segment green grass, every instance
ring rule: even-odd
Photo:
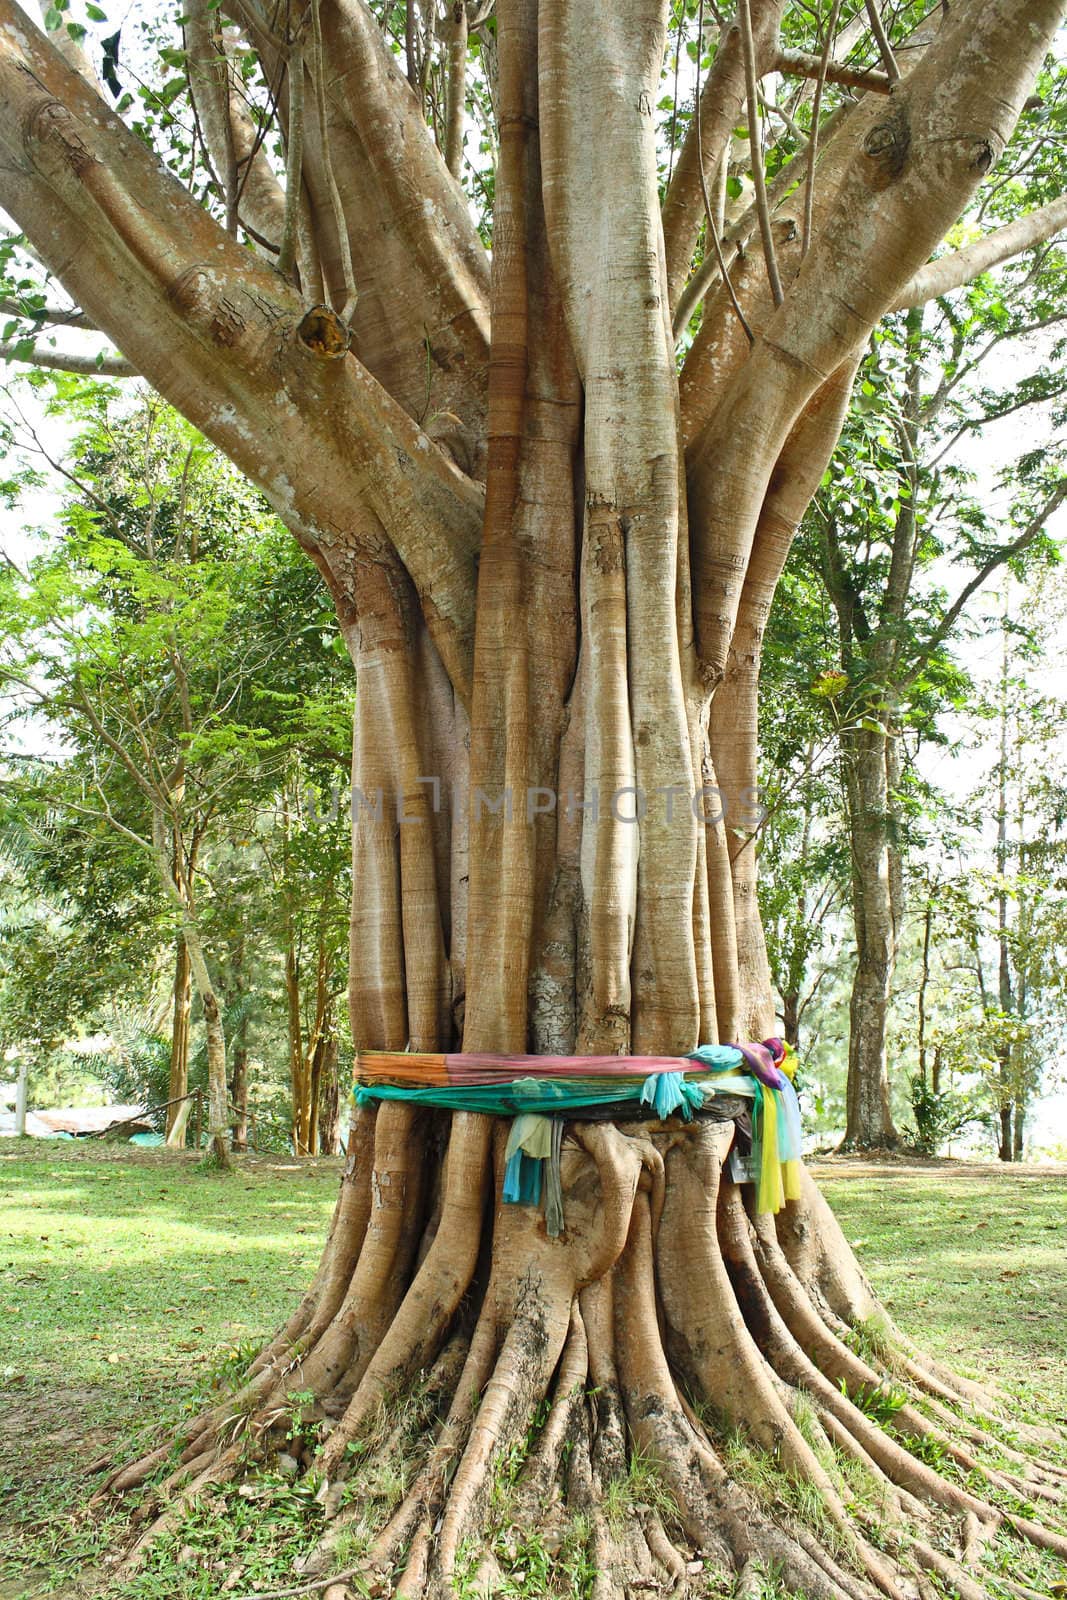
[[[0,1143],[0,1600],[36,1591],[23,1582],[28,1565],[36,1578],[61,1577],[67,1562],[53,1560],[57,1547],[74,1566],[106,1547],[109,1529],[81,1529],[77,1512],[91,1486],[84,1470],[95,1457],[142,1429],[154,1443],[239,1354],[274,1330],[304,1289],[317,1262],[336,1193],[340,1164],[253,1157],[232,1177],[201,1171],[195,1156],[142,1151],[132,1158],[125,1147],[22,1144]],[[231,1533],[242,1542],[235,1506]],[[200,1592],[190,1571],[189,1594]]]
[[[139,1428],[155,1443],[288,1314],[313,1272],[335,1196],[340,1164],[251,1158],[230,1178],[199,1170],[195,1157],[94,1146],[23,1145],[0,1143],[0,1600],[46,1593],[122,1595],[130,1600],[209,1600],[230,1580],[234,1596],[283,1583],[321,1525],[321,1512],[304,1488],[271,1476],[207,1498],[177,1537],[164,1543],[135,1582],[109,1587],[107,1557],[125,1538],[127,1508],[91,1522],[82,1515],[91,1460],[109,1449],[122,1451]],[[1067,1173],[889,1165],[875,1168],[828,1163],[818,1175],[876,1288],[900,1324],[926,1348],[977,1376],[992,1377],[1052,1414],[1067,1414]],[[533,1546],[500,1554],[505,1571],[534,1571]],[[578,1542],[573,1549],[576,1595],[589,1583]]]
[[[972,1378],[994,1378],[1046,1412],[1067,1418],[1067,1174],[1064,1169],[975,1167],[938,1163],[920,1166],[868,1166],[827,1163],[815,1168],[818,1180],[881,1299],[894,1318],[926,1350]]]

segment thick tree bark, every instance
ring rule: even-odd
[[[757,249],[731,263],[741,322],[727,293],[711,295],[679,383],[670,308],[699,222],[699,155],[713,167],[737,118],[736,40],[701,103],[711,147],[689,155],[667,231],[659,203],[654,109],[668,21],[661,0],[498,0],[493,274],[463,199],[371,14],[358,0],[322,0],[301,70],[305,118],[297,288],[204,215],[9,4],[0,0],[0,197],[74,295],[146,375],[262,486],[330,584],[359,683],[354,745],[351,1033],[359,1049],[669,1053],[771,1027],[771,989],[755,898],[756,694],[763,627],[791,536],[835,446],[857,358],[875,323],[904,293],[1003,147],[1063,7],[1055,0],[984,0],[936,16],[891,95],[866,95],[822,145],[807,256],[788,199],[768,219],[784,294],[777,307]],[[965,1556],[1004,1519],[985,1494],[1008,1470],[978,1462],[979,1433],[954,1407],[994,1404],[919,1358],[885,1319],[881,1358],[856,1353],[878,1306],[813,1184],[772,1225],[724,1170],[731,1124],[569,1122],[560,1135],[565,1234],[551,1237],[537,1209],[501,1203],[505,1128],[498,1119],[388,1104],[355,1110],[339,1203],[315,1284],[232,1396],[186,1426],[177,1470],[166,1446],[112,1476],[117,1491],[164,1471],[162,1518],[141,1536],[133,1564],[192,1496],[288,1438],[292,1394],[311,1392],[328,1506],[361,1462],[407,1454],[412,1470],[399,1491],[356,1494],[373,1527],[365,1574],[380,1594],[446,1593],[463,1577],[491,1581],[501,1488],[510,1483],[515,1513],[586,1541],[601,1600],[655,1584],[694,1594],[685,1557],[752,1594],[764,1563],[811,1600],[926,1595],[924,1570],[979,1596],[949,1548]],[[731,1429],[822,1506],[817,1525],[759,1500],[728,1461]],[[864,1469],[884,1495],[876,1538],[846,1502],[838,1457]],[[641,1501],[612,1517],[638,1460],[651,1461],[667,1489],[662,1512]],[[232,6],[264,61],[277,66],[278,40],[249,0]],[[910,1402],[884,1430],[864,1412],[864,1398],[892,1380]],[[1030,1500],[1063,1487],[1017,1449],[1011,1470]],[[213,111],[234,150],[225,65],[208,61]],[[186,936],[214,1042],[220,1031],[202,951]],[[973,1478],[939,1474],[910,1445],[928,1439]],[[1067,1554],[1067,1541],[1010,1512],[1020,1536]],[[753,5],[753,38],[770,37],[779,7]],[[328,1563],[348,1519],[340,1512],[312,1565]]]

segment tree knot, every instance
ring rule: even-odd
[[[865,154],[871,157],[882,180],[876,186],[881,187],[899,178],[903,171],[908,158],[911,140],[911,128],[906,108],[902,103],[891,107],[888,115],[872,127],[865,138],[863,147]]]
[[[351,330],[338,314],[324,304],[314,305],[304,316],[296,328],[296,335],[300,344],[318,358],[324,360],[342,360],[348,352],[351,342]]]
[[[971,164],[975,170],[983,174],[987,172],[993,163],[995,153],[993,144],[987,139],[976,140],[974,157]]]
[[[26,144],[37,143],[43,145],[53,142],[61,148],[68,164],[76,174],[80,174],[95,162],[95,157],[77,130],[75,119],[70,111],[60,102],[51,97],[38,102],[29,114],[25,127]]]

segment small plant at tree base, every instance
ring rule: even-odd
[[[944,1145],[961,1136],[968,1128],[978,1125],[989,1125],[989,1111],[975,1107],[972,1097],[947,1090],[935,1092],[917,1073],[910,1080],[910,1100],[915,1126],[911,1142],[918,1154],[935,1157]]]

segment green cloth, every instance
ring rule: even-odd
[[[552,1153],[552,1119],[541,1114],[523,1113],[515,1117],[511,1127],[504,1157],[509,1160],[521,1148],[528,1156],[546,1160]]]

